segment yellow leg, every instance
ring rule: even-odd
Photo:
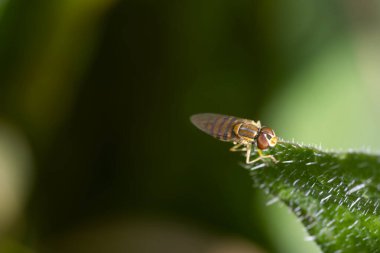
[[[240,143],[230,148],[230,151],[235,152],[246,151],[247,149],[246,147],[240,148],[242,145],[247,145],[243,143]]]
[[[252,145],[251,144],[247,144],[247,148],[246,159],[246,163],[249,164],[253,162],[249,161],[251,152]]]
[[[236,145],[231,148],[230,151],[234,152],[245,151],[246,151],[246,163],[248,164],[250,163],[249,160],[251,152],[251,147],[252,147],[251,143],[240,143]],[[243,148],[239,148],[242,146],[244,145],[244,147]]]
[[[257,149],[257,154],[258,152],[259,157],[253,160],[249,161],[249,154],[251,154],[247,152],[247,158],[246,162],[247,164],[251,164],[256,162],[265,158],[269,158],[272,159],[273,162],[277,163],[277,161],[274,157],[273,155],[263,155],[262,151],[259,149]]]
[[[277,163],[277,161],[274,157],[273,155],[264,155],[260,149],[257,149],[257,150],[258,155],[260,156],[253,160],[250,160],[250,157],[252,148],[252,144],[250,143],[240,143],[230,148],[230,151],[235,152],[246,151],[246,163],[248,164],[252,164],[258,161],[266,158],[270,158],[273,162]],[[241,149],[241,146],[245,146],[243,147]]]

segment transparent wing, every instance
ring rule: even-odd
[[[191,116],[190,120],[197,128],[210,135],[218,139],[225,141],[234,141],[236,136],[233,131],[233,126],[239,122],[243,122],[245,120],[243,119],[232,116],[216,114],[208,113],[201,113],[203,114],[198,114]]]

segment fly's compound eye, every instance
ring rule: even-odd
[[[265,134],[260,134],[257,140],[257,147],[262,150],[264,150],[268,148],[269,148],[270,144],[269,146],[269,141],[266,137]]]
[[[267,134],[271,136],[275,136],[275,134],[273,130],[271,128],[267,127],[263,127],[261,130],[262,133]]]

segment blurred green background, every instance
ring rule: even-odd
[[[272,127],[280,137],[337,150],[356,149],[379,150],[380,38],[380,3],[374,0],[356,1],[321,0],[303,1],[288,0],[276,1],[259,0],[213,1],[190,0],[176,1],[129,0],[0,0],[0,252],[85,252],[126,252],[139,253],[174,252],[237,253],[260,252],[318,252],[318,248],[303,231],[302,226],[285,207],[251,187],[249,173],[238,165],[244,157],[228,152],[229,145],[213,139],[197,130],[189,121],[189,115],[202,112],[213,112],[259,120]]]

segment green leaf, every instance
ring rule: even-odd
[[[282,142],[265,153],[274,155],[279,163],[273,163],[268,159],[262,162],[243,166],[250,170],[255,186],[261,188],[267,193],[282,201],[290,207],[304,225],[310,235],[324,252],[380,252],[380,156],[362,152],[351,151],[346,153],[334,152],[325,152],[318,148],[286,142]]]

